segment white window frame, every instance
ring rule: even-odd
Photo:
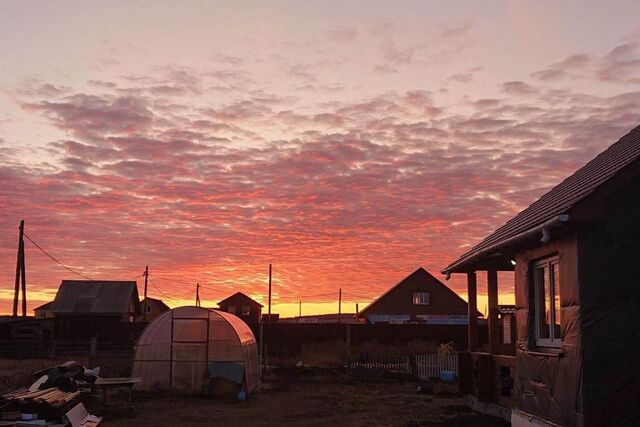
[[[536,346],[543,347],[550,347],[559,348],[562,344],[562,337],[555,337],[555,321],[556,317],[555,300],[555,285],[557,278],[555,277],[554,266],[558,264],[558,269],[560,268],[558,256],[552,256],[533,263],[532,283],[533,305],[533,317]],[[548,337],[541,337],[540,325],[541,326],[540,318],[545,316],[544,307],[540,305],[541,300],[539,297],[540,290],[544,291],[544,273],[542,277],[538,274],[538,270],[547,268],[549,272],[549,301],[550,305],[549,310],[550,314],[549,322]],[[559,287],[563,283],[559,283]]]
[[[430,296],[428,292],[413,292],[412,299],[413,306],[414,305],[429,305],[430,303]]]
[[[241,309],[242,310],[241,313],[243,316],[247,316],[250,315],[250,306],[245,306],[243,305]]]

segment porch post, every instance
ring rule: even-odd
[[[499,338],[498,304],[498,283],[497,270],[487,270],[488,305],[488,310],[489,346],[491,355],[499,353],[499,347],[500,343]]]
[[[472,352],[477,349],[478,341],[477,316],[477,280],[475,272],[469,272],[467,275],[468,299],[468,351]]]

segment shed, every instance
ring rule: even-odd
[[[252,392],[259,386],[261,374],[256,339],[247,324],[232,314],[217,310],[193,306],[184,306],[165,312],[147,325],[136,345],[133,368],[133,376],[143,379],[137,388],[141,390],[174,390],[192,394],[200,394],[212,392],[212,386],[222,380],[235,384],[248,392]]]
[[[467,276],[470,310],[476,309],[477,271],[486,271],[488,287],[489,327],[488,343],[479,342],[476,322],[469,323],[469,353],[460,355],[460,381],[462,392],[468,394],[472,403],[479,401],[478,408],[494,407],[512,419],[514,425],[556,425],[571,426],[640,425],[640,295],[640,220],[640,126],[635,128],[456,260],[443,271],[446,275],[461,273]],[[516,334],[515,357],[503,354],[500,347],[498,292],[498,271],[514,271]]]
[[[132,327],[137,317],[141,312],[138,293],[135,281],[77,280],[63,280],[57,292],[51,308],[55,322],[54,335],[56,340],[86,341],[92,338],[96,338],[101,341],[130,341],[134,335]]]

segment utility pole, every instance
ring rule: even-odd
[[[269,271],[268,292],[268,313],[267,322],[271,322],[271,307],[272,287],[272,264],[269,264]]]
[[[356,303],[356,318],[359,314],[359,310],[358,303]]]
[[[147,297],[148,276],[148,266],[145,266],[145,270],[143,274],[144,276],[144,292],[143,321],[147,322],[146,321],[147,315],[147,304],[148,306]]]
[[[301,300],[299,300],[299,323],[301,323]]]
[[[20,290],[20,284],[21,282],[22,294],[22,316],[26,317],[27,306],[26,295],[26,277],[25,264],[24,241],[24,220],[21,220],[19,228],[19,237],[17,258],[15,282],[15,288],[13,304],[13,316],[18,317],[18,302]]]
[[[338,323],[341,323],[341,310],[342,296],[342,292],[340,287],[339,292],[339,302],[338,319]]]
[[[198,281],[196,288],[196,303],[195,303],[197,307],[199,307],[201,306],[199,292],[199,290],[200,286]]]

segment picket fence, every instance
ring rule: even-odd
[[[384,357],[380,358],[372,357],[365,360],[359,360],[351,361],[350,367],[355,368],[385,370],[403,373],[413,374],[421,378],[426,379],[433,377],[439,377],[442,371],[451,371],[458,375],[458,354],[437,354],[422,354],[403,357]]]

